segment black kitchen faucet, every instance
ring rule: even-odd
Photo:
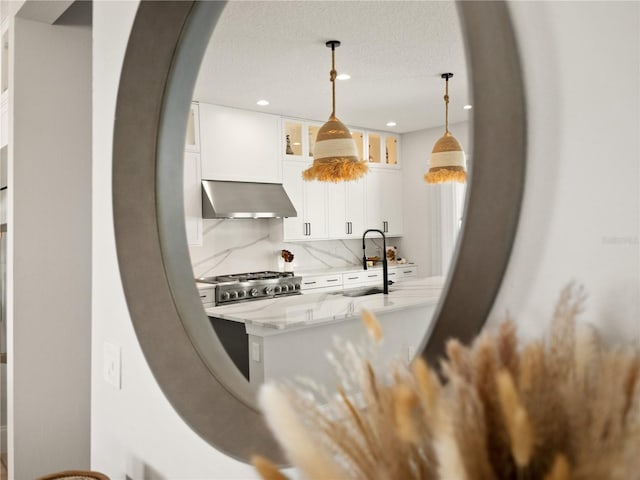
[[[382,236],[383,240],[383,293],[388,295],[388,267],[386,255],[386,237],[383,231],[376,229],[367,229],[363,234],[362,238],[363,258],[363,266],[364,270],[367,270],[367,261],[365,249],[365,238],[369,232],[378,232]]]

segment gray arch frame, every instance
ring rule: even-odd
[[[161,1],[142,1],[138,9],[127,48],[117,98],[113,155],[113,211],[118,259],[124,291],[136,334],[148,363],[163,392],[184,421],[207,442],[236,459],[247,461],[256,451],[282,463],[284,458],[256,408],[254,391],[232,365],[206,318],[194,285],[183,222],[181,177],[184,142],[188,111],[201,59],[225,2]],[[453,336],[468,341],[482,328],[498,291],[509,257],[517,226],[520,203],[524,189],[526,124],[523,83],[515,39],[506,5],[502,2],[463,2],[458,4],[466,39],[474,96],[474,166],[465,208],[465,219],[451,273],[430,333],[421,354],[431,361],[442,354],[445,340]]]

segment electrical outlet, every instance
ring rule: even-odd
[[[118,390],[121,389],[121,350],[119,346],[104,341],[103,348],[103,376],[105,380]]]

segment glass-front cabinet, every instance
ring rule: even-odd
[[[394,134],[382,132],[368,132],[367,138],[368,158],[369,163],[373,165],[381,165],[395,166],[399,165],[399,136]]]
[[[286,158],[301,157],[303,154],[303,146],[302,142],[303,136],[303,123],[291,120],[284,120],[284,146],[283,150]]]
[[[313,122],[294,119],[283,119],[283,145],[284,159],[295,160],[302,160],[306,161],[313,158],[314,147],[318,132],[323,124]],[[356,129],[350,128],[351,133],[356,145],[359,160],[366,160],[364,155],[366,132]]]
[[[322,125],[311,124],[307,124],[308,138],[308,156],[313,157],[314,148],[318,132]]]

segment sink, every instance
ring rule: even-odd
[[[383,289],[379,287],[366,287],[362,288],[343,291],[342,295],[348,297],[357,297],[375,294],[383,293]]]

